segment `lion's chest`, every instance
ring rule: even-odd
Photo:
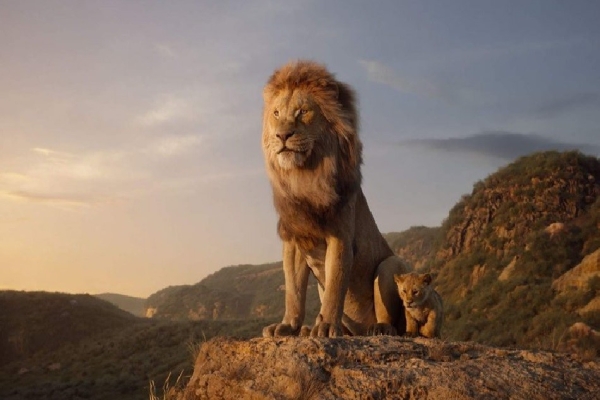
[[[305,171],[301,171],[290,177],[285,183],[287,187],[287,195],[293,202],[310,203],[313,207],[320,208],[327,208],[338,201],[339,197],[335,190],[335,183],[330,179]]]
[[[430,312],[430,309],[426,307],[421,307],[417,308],[407,309],[409,313],[412,317],[413,318],[421,324],[422,324],[426,323]]]

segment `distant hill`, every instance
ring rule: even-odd
[[[68,343],[76,343],[85,338],[112,329],[118,329],[135,323],[138,319],[130,314],[105,301],[90,295],[75,295],[59,293],[6,291],[0,291],[0,366],[13,360],[30,356],[38,351],[52,351]]]
[[[174,286],[166,288],[150,296],[146,302],[146,315],[156,318],[178,321],[185,320],[233,320],[278,317],[283,316],[284,308],[284,278],[281,262],[262,265],[245,265],[225,267],[194,285]],[[318,311],[319,304],[316,280],[310,278],[307,299],[307,317],[309,321],[315,318]]]
[[[101,294],[93,295],[96,297],[109,302],[115,305],[121,309],[130,313],[138,317],[145,317],[145,305],[146,299],[118,294],[112,293],[103,293]]]
[[[428,260],[434,256],[440,244],[441,236],[441,227],[434,227],[416,226],[402,232],[392,232],[383,235],[394,252],[400,257],[411,265],[415,269],[421,269]]]
[[[191,373],[192,364],[198,344],[215,336],[245,338],[259,336],[263,326],[274,321],[269,319],[236,321],[193,321],[176,322],[138,318],[95,296],[40,292],[0,291],[0,400],[38,399],[42,400],[85,399],[103,400],[108,399],[131,400],[149,397],[148,381],[153,380],[160,388],[172,372],[171,384],[181,372],[185,378]]]
[[[263,326],[271,321],[219,321],[177,322],[136,319],[136,323],[119,328],[106,330],[97,335],[90,335],[74,343],[66,342],[56,350],[39,352],[27,357],[21,357],[4,366],[0,364],[0,400],[20,400],[25,399],[48,400],[80,399],[101,400],[111,399],[126,400],[149,398],[149,380],[154,382],[160,389],[170,375],[171,386],[176,380],[180,373],[185,380],[191,374],[193,361],[198,347],[201,343],[215,336],[245,338],[259,336]]]

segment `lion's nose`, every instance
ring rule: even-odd
[[[289,137],[293,136],[295,133],[294,129],[289,131],[285,131],[276,133],[276,136],[280,139],[282,143],[285,143]]]

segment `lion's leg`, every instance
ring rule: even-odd
[[[306,263],[304,256],[294,243],[286,241],[283,247],[283,264],[285,283],[285,313],[281,323],[273,324],[268,326],[263,329],[263,337],[299,335],[305,315],[305,306],[309,269]]]
[[[408,269],[398,257],[394,256],[390,256],[378,265],[374,282],[374,303],[376,319],[377,323],[369,329],[369,333],[373,335],[390,335],[403,334],[405,329],[404,307],[398,293],[396,284],[394,280],[394,275],[399,274],[406,273]]]
[[[349,282],[350,272],[352,268],[353,258],[352,249],[350,241],[340,237],[333,236],[326,239],[327,247],[325,259],[325,284],[320,312],[317,318],[316,323],[311,332],[311,336],[326,337],[338,337],[343,335],[342,321],[344,301]]]

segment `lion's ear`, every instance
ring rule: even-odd
[[[399,274],[395,274],[394,277],[395,282],[398,284],[402,284],[404,281],[404,276]]]
[[[335,93],[335,98],[338,99],[340,91],[339,90],[339,86],[334,82],[333,82],[328,86],[330,86],[330,90],[334,93]]]
[[[428,285],[432,282],[432,278],[431,274],[427,273],[422,276],[422,282]]]
[[[265,103],[268,103],[273,96],[274,89],[269,85],[268,85],[264,87],[263,92],[263,99]]]
[[[320,86],[327,90],[329,92],[331,92],[336,100],[339,98],[339,91],[340,93],[339,87],[337,83],[329,80],[327,79],[320,79],[319,82]]]

